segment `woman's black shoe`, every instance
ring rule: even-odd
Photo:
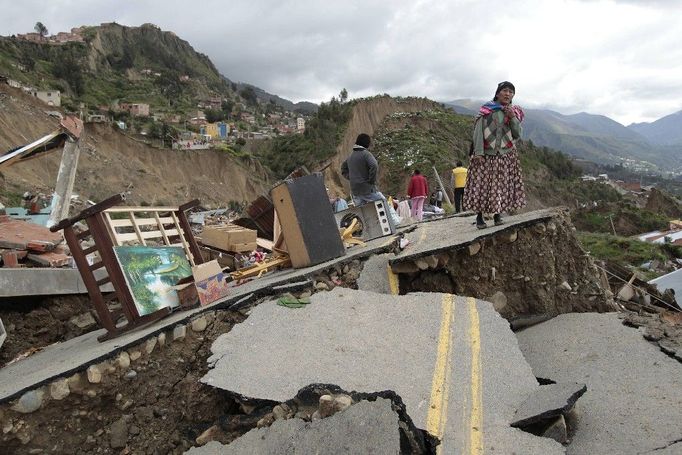
[[[493,218],[495,226],[498,226],[504,224],[504,223],[500,215],[501,214],[495,214]]]
[[[476,227],[479,229],[483,229],[487,228],[487,224],[485,222],[481,213],[480,212],[477,216],[476,221]]]

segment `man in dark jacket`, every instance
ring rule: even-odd
[[[370,138],[367,134],[361,133],[357,138],[351,154],[347,160],[342,164],[341,171],[343,176],[350,181],[350,187],[353,200],[356,207],[366,203],[385,199],[384,195],[376,189],[376,184],[378,169],[378,164],[376,158],[369,152],[368,148],[371,142]]]

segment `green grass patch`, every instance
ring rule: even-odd
[[[672,245],[663,244],[663,245],[645,242],[635,239],[606,234],[582,232],[577,234],[579,240],[592,256],[599,259],[617,263],[623,266],[633,265],[638,266],[646,262],[657,259],[663,261],[667,259],[678,257],[682,254],[679,247]]]

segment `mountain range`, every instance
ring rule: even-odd
[[[548,109],[524,109],[525,113],[523,139],[532,141],[536,145],[556,149],[577,158],[604,164],[616,164],[621,163],[638,171],[662,171],[679,173],[682,169],[682,111],[667,116],[650,123],[638,123],[625,126],[605,116],[585,113],[566,115]],[[474,116],[482,102],[462,99],[443,103],[461,114]]]

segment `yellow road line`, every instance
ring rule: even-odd
[[[387,272],[390,291],[391,295],[398,295],[399,293],[399,286],[398,279],[397,275],[393,272],[391,266],[389,265],[391,264],[387,265]]]
[[[447,418],[448,397],[449,389],[449,381],[451,366],[451,335],[450,331],[454,316],[454,307],[455,297],[450,294],[444,294],[442,300],[442,310],[436,361],[433,375],[426,429],[430,433],[442,440],[445,425]],[[437,454],[441,452],[442,444],[438,446]]]
[[[467,301],[469,307],[470,323],[471,363],[471,412],[470,416],[469,453],[473,455],[479,455],[483,453],[482,388],[481,366],[480,347],[481,343],[480,336],[480,323],[475,298],[469,297]]]

